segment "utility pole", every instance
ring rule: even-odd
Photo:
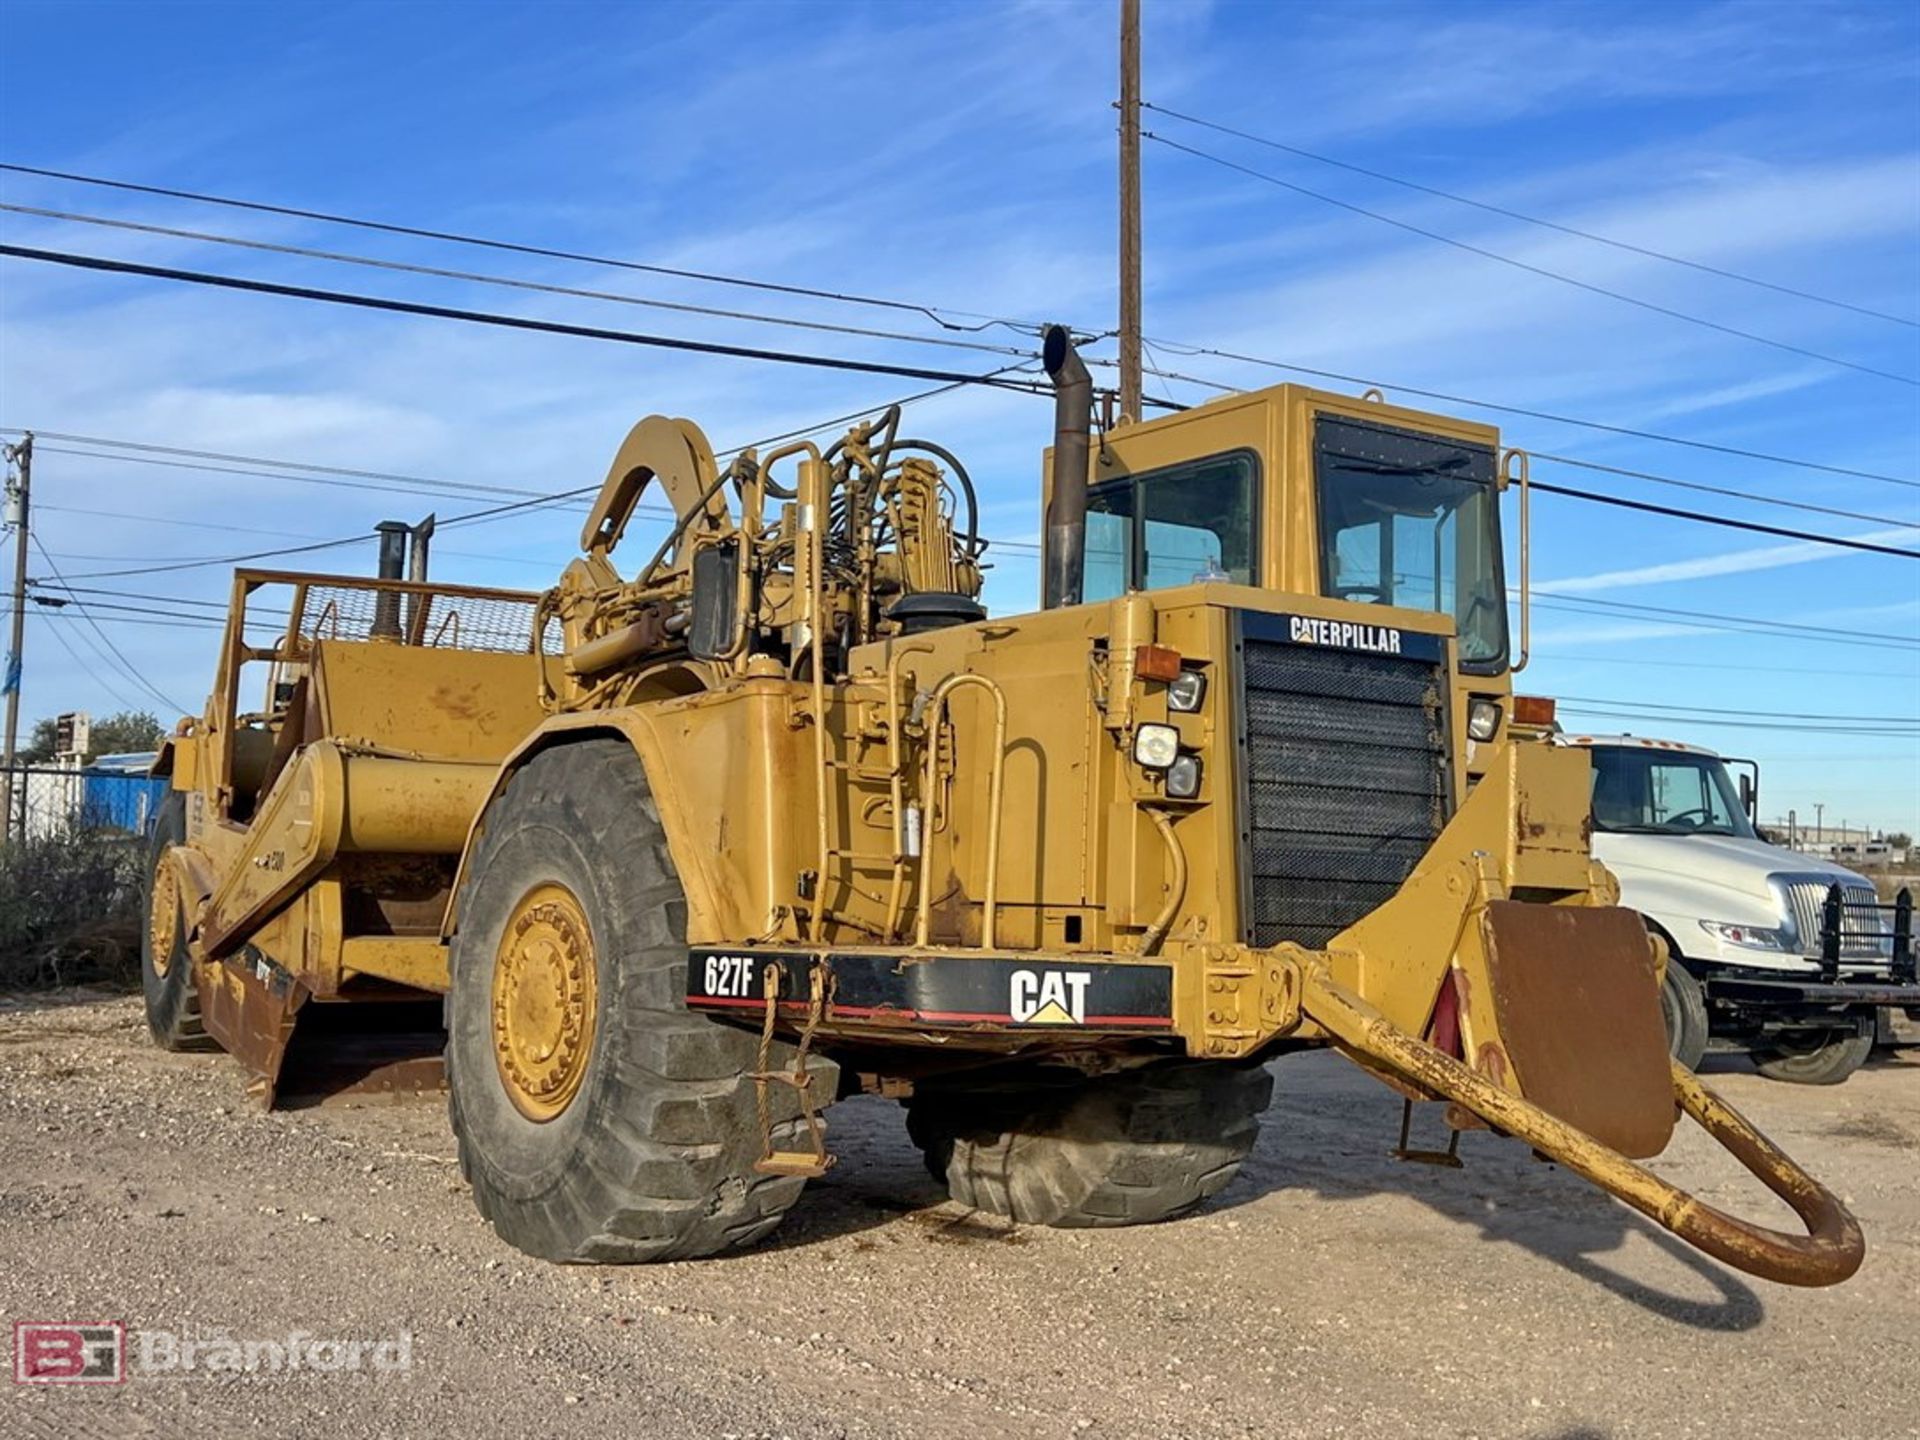
[[[13,473],[9,473],[5,495],[4,521],[14,529],[16,543],[12,595],[11,637],[3,683],[6,703],[3,768],[0,768],[0,844],[11,839],[13,826],[14,766],[16,760],[29,535],[30,479],[33,437],[29,431],[16,446],[5,447],[5,458]]]
[[[1120,277],[1118,354],[1121,417],[1127,421],[1139,421],[1142,411],[1140,120],[1140,0],[1121,0],[1119,135],[1119,183],[1120,217],[1119,256]]]
[[[1816,825],[1815,830],[1816,844],[1824,843],[1826,838],[1824,832],[1824,802],[1816,802]]]

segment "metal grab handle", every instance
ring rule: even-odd
[[[1780,1283],[1807,1286],[1835,1285],[1856,1273],[1864,1257],[1865,1243],[1858,1222],[1834,1196],[1682,1066],[1672,1065],[1674,1096],[1688,1115],[1796,1212],[1808,1231],[1805,1236],[1791,1235],[1733,1217],[1703,1202],[1536,1105],[1497,1086],[1456,1059],[1394,1026],[1362,999],[1336,984],[1323,967],[1312,967],[1303,976],[1302,1010],[1334,1035],[1341,1050],[1382,1063],[1417,1085],[1450,1099],[1585,1178],[1696,1247],[1736,1269]]]

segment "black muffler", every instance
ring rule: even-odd
[[[1078,355],[1066,327],[1049,325],[1043,338],[1043,363],[1056,391],[1056,431],[1053,449],[1050,493],[1045,517],[1043,604],[1048,609],[1080,604],[1083,598],[1085,535],[1093,392],[1091,376]]]

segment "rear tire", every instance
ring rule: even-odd
[[[168,794],[155,817],[143,889],[142,982],[145,1010],[151,1034],[161,1048],[178,1052],[205,1052],[219,1049],[202,1024],[200,1002],[187,945],[185,908],[166,852],[185,841],[185,796],[177,792]]]
[[[1776,1037],[1775,1043],[1755,1048],[1754,1057],[1758,1071],[1772,1079],[1806,1085],[1834,1085],[1843,1082],[1866,1061],[1874,1045],[1874,1028],[1871,1021],[1862,1021],[1849,1028]]]
[[[450,959],[447,1062],[452,1126],[477,1205],[504,1240],[531,1255],[556,1261],[618,1263],[693,1258],[752,1243],[772,1230],[801,1193],[804,1178],[755,1174],[762,1147],[754,1082],[759,1037],[686,1009],[686,902],[640,762],[625,741],[593,740],[562,745],[534,756],[486,811],[460,896]],[[776,1149],[805,1148],[799,1106],[790,1086],[771,1086],[769,1095]],[[816,1056],[812,1092],[823,1106],[837,1093],[837,1066]],[[794,1047],[776,1042],[769,1064],[792,1068]]]
[[[909,1104],[908,1127],[936,1179],[943,1180],[953,1201],[1026,1224],[1066,1227],[1108,1227],[1155,1222],[1192,1210],[1231,1182],[1258,1137],[1259,1117],[1271,1099],[1272,1077],[1263,1069],[1216,1062],[1173,1062],[1095,1079],[1068,1078],[1050,1090],[1033,1085],[996,1090],[925,1086]]]
[[[1687,1069],[1697,1070],[1705,1053],[1709,1036],[1709,1018],[1702,983],[1688,971],[1675,954],[1670,952],[1661,991],[1661,1004],[1672,1058]]]

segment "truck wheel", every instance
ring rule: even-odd
[[[686,1009],[686,902],[642,768],[626,742],[595,740],[562,745],[533,757],[485,813],[460,897],[450,956],[447,1063],[451,1122],[478,1208],[506,1241],[529,1254],[556,1261],[623,1263],[700,1257],[758,1240],[774,1227],[801,1193],[804,1178],[756,1174],[763,1143],[755,1092],[759,1035],[713,1021]],[[798,1097],[785,1085],[768,1087],[776,1149],[804,1149]],[[812,1093],[825,1105],[837,1092],[837,1067],[814,1057]],[[776,1042],[769,1065],[792,1068],[793,1047]]]
[[[1776,1080],[1809,1085],[1831,1085],[1841,1083],[1863,1064],[1873,1048],[1874,1030],[1871,1021],[1859,1021],[1850,1026],[1821,1031],[1793,1032],[1775,1036],[1769,1044],[1755,1049],[1754,1058],[1760,1073]]]
[[[1709,1022],[1703,986],[1685,967],[1674,953],[1670,952],[1661,991],[1661,1004],[1672,1058],[1689,1070],[1697,1069],[1705,1053],[1709,1035]]]
[[[1154,1222],[1191,1210],[1229,1184],[1257,1139],[1259,1118],[1271,1099],[1272,1079],[1265,1069],[1214,1062],[1175,1062],[1045,1089],[989,1090],[941,1087],[923,1088],[909,1104],[908,1129],[936,1178],[944,1181],[953,1201],[1024,1223],[1066,1227],[1105,1227]]]
[[[156,1044],[169,1051],[211,1051],[219,1048],[202,1025],[199,998],[187,945],[184,906],[173,867],[167,861],[167,850],[185,841],[185,796],[174,792],[165,799],[156,816],[149,847],[143,895],[146,920],[142,935],[142,985],[147,1021]]]

